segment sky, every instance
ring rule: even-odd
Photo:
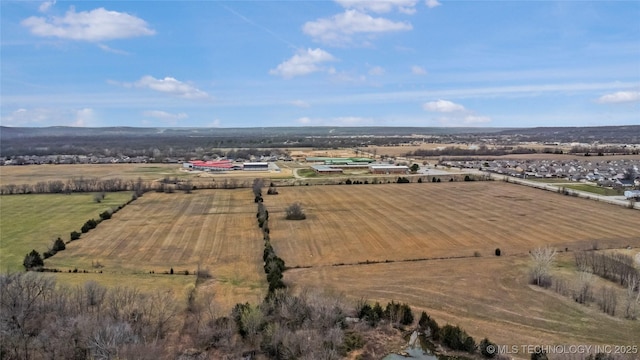
[[[445,0],[225,1],[54,1],[37,2],[1,0],[0,5],[0,125],[16,127],[72,126],[195,127],[358,126],[496,127],[640,125],[640,1],[449,1]]]

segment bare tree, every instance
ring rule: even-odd
[[[640,305],[640,277],[636,276],[629,275],[627,282],[626,292],[625,301],[626,299],[625,308],[625,318],[632,319],[637,319],[637,313],[638,305]]]
[[[143,322],[146,318],[146,326],[145,328],[149,339],[163,339],[173,327],[178,311],[173,294],[170,292],[158,290],[145,299],[143,313]]]
[[[580,304],[584,304],[590,301],[592,297],[592,292],[593,274],[585,271],[579,271],[578,274],[577,284],[577,288],[574,294],[574,300]]]
[[[49,300],[55,291],[55,279],[36,273],[29,272],[25,273],[17,273],[6,275],[0,275],[0,332],[2,336],[0,343],[0,352],[10,358],[21,358],[28,359],[32,357],[31,353],[34,347],[34,343],[41,332],[46,322],[46,309]]]
[[[598,302],[601,310],[606,313],[612,316],[615,316],[615,312],[617,304],[617,297],[616,293],[614,289],[610,287],[602,287],[601,292],[601,297]]]
[[[530,279],[531,283],[542,287],[549,287],[551,284],[550,270],[554,262],[557,252],[555,249],[548,247],[544,247],[540,248],[537,248],[531,251],[530,255],[533,262],[530,271]]]

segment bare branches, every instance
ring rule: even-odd
[[[551,281],[550,270],[554,262],[557,252],[554,248],[547,247],[538,248],[531,251],[530,255],[533,262],[530,272],[530,279],[531,283],[545,288],[551,286]]]

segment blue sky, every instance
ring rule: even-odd
[[[287,126],[477,126],[502,127],[628,125],[640,122],[640,1],[448,1],[444,0],[228,1],[64,1],[34,2],[1,0],[1,124],[7,126],[52,126],[220,127]]]

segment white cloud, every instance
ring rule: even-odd
[[[151,117],[167,121],[174,122],[178,120],[182,120],[188,118],[188,115],[185,113],[178,113],[176,114],[158,110],[148,110],[150,111],[145,111],[144,110],[143,115],[147,117]]]
[[[629,103],[632,102],[640,102],[640,91],[620,91],[613,93],[604,95],[597,99],[597,102],[603,104]]]
[[[441,3],[437,0],[426,0],[425,3],[428,8],[434,8],[441,5]]]
[[[124,86],[129,87],[148,88],[157,91],[166,93],[180,97],[190,99],[196,99],[207,98],[210,96],[205,92],[191,85],[180,81],[172,77],[166,77],[163,79],[157,79],[148,75],[143,77],[134,83],[125,83]]]
[[[2,117],[1,125],[8,126],[49,126],[53,125],[70,126],[87,126],[93,123],[95,116],[93,109],[89,108],[73,109],[41,108],[28,109],[20,108],[7,115]]]
[[[456,112],[462,112],[467,110],[462,105],[454,103],[450,101],[444,100],[436,100],[438,101],[433,101],[423,104],[423,109],[428,111],[445,113]]]
[[[290,102],[291,105],[302,108],[306,108],[310,107],[310,105],[309,103],[302,100],[295,100]]]
[[[336,61],[335,57],[329,53],[321,49],[315,49],[299,50],[294,56],[280,64],[276,68],[269,71],[270,75],[277,75],[287,79],[312,73],[322,71],[330,71],[330,69],[326,69],[319,65],[325,62]]]
[[[491,121],[491,118],[487,116],[468,115],[463,118],[463,124],[468,125],[487,123]]]
[[[67,12],[64,17],[52,16],[47,18],[33,16],[26,19],[21,22],[22,25],[30,29],[31,33],[38,36],[59,38],[94,42],[151,35],[155,34],[154,30],[150,28],[144,20],[132,15],[100,8],[89,11],[76,12],[72,6]]]
[[[418,1],[416,0],[334,0],[345,8],[350,8],[359,10],[364,12],[387,13],[391,11],[395,8],[400,12],[407,14],[412,14],[416,12],[415,7]]]
[[[375,66],[370,69],[369,72],[370,75],[379,76],[383,75],[385,73],[385,69],[379,66]]]
[[[322,118],[316,118],[302,117],[297,119],[296,122],[299,124],[307,126],[359,126],[374,125],[375,121],[371,118],[360,117],[356,116],[346,116],[342,117]]]
[[[98,44],[98,47],[103,50],[103,51],[121,55],[129,55],[129,53],[125,51],[117,49],[115,49],[103,44]]]
[[[468,115],[464,116],[458,116],[442,117],[436,120],[441,126],[452,127],[479,126],[477,125],[486,124],[493,120],[489,117],[485,116]]]
[[[81,127],[87,126],[89,124],[93,121],[94,117],[94,113],[93,109],[89,108],[82,108],[84,109],[76,110],[75,113],[75,121],[72,126]]]
[[[427,71],[423,68],[419,66],[415,65],[411,67],[411,70],[412,74],[417,75],[426,75],[427,73]]]
[[[52,1],[46,1],[41,4],[38,9],[41,12],[46,12],[57,2],[54,0]]]
[[[437,119],[441,126],[476,126],[480,124],[485,124],[491,122],[491,118],[486,116],[480,116],[467,109],[462,105],[446,100],[440,100],[428,102],[423,104],[423,109],[428,111],[448,114]]]
[[[412,24],[405,22],[395,22],[385,18],[375,18],[358,10],[350,9],[342,13],[335,15],[330,18],[322,18],[315,21],[306,22],[303,26],[303,32],[311,37],[316,41],[336,46],[349,44],[355,41],[354,36],[362,35],[367,36],[389,32],[404,31],[412,30]]]

